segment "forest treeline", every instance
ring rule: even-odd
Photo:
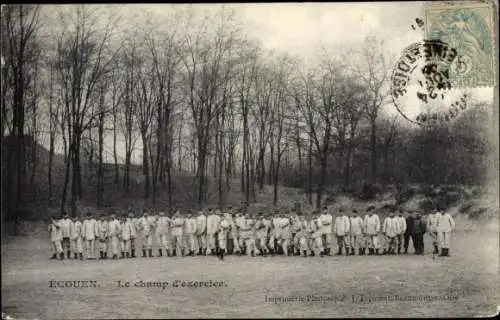
[[[74,215],[78,201],[91,190],[97,207],[105,205],[104,188],[113,188],[126,200],[132,191],[133,154],[140,152],[142,197],[153,204],[163,196],[171,207],[176,205],[172,188],[180,177],[194,179],[193,197],[199,205],[206,204],[208,190],[217,190],[219,203],[224,204],[235,179],[239,181],[239,190],[248,202],[254,201],[258,190],[272,184],[276,203],[280,185],[305,189],[310,204],[320,207],[325,188],[335,187],[348,191],[371,185],[422,183],[435,184],[481,184],[485,178],[492,148],[489,142],[492,106],[474,100],[459,118],[447,125],[426,128],[413,125],[394,112],[389,93],[389,84],[393,61],[384,53],[383,41],[369,37],[359,48],[317,55],[316,59],[305,61],[288,53],[266,50],[259,41],[248,36],[234,12],[226,8],[200,13],[195,6],[175,7],[169,15],[156,16],[152,13],[134,23],[125,20],[113,6],[74,5],[48,8],[40,5],[10,5],[2,7],[2,173],[2,212],[23,208],[29,194],[43,188],[50,204],[69,208]],[[105,182],[104,152],[111,152],[113,179],[111,186]],[[94,167],[96,178],[89,184],[84,176],[88,167]],[[35,149],[47,145],[48,153],[44,161]]]

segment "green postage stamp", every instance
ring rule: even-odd
[[[495,49],[493,40],[494,20],[492,7],[484,2],[480,2],[464,4],[458,2],[438,5],[425,8],[426,27],[425,31],[427,40],[441,40],[457,50],[457,56],[451,66],[449,75],[451,84],[454,88],[469,88],[489,86],[495,86]]]

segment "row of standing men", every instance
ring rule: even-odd
[[[450,236],[455,224],[450,214],[434,210],[428,215],[425,223],[418,212],[404,212],[401,208],[396,215],[396,208],[390,209],[389,215],[381,222],[374,206],[369,206],[363,219],[354,208],[349,215],[341,208],[335,218],[325,206],[322,211],[304,214],[294,210],[269,214],[260,212],[255,216],[238,210],[235,214],[230,206],[226,211],[209,209],[206,214],[201,210],[194,216],[190,210],[184,217],[177,210],[171,218],[160,212],[156,215],[149,215],[146,210],[141,217],[135,217],[133,213],[121,216],[103,214],[97,219],[89,211],[83,220],[79,217],[71,218],[65,213],[62,217],[54,217],[49,226],[53,250],[52,259],[64,259],[64,252],[70,259],[73,252],[73,258],[83,260],[85,251],[87,259],[95,259],[95,252],[97,247],[100,259],[107,259],[109,248],[113,259],[136,257],[136,245],[139,239],[142,243],[142,257],[153,257],[153,243],[155,239],[158,256],[174,256],[215,255],[222,259],[228,253],[265,256],[277,254],[311,256],[330,256],[336,238],[337,255],[357,255],[401,254],[402,245],[406,254],[411,238],[416,254],[424,254],[423,237],[427,230],[432,237],[435,255],[441,249],[441,256],[447,256],[449,252]]]

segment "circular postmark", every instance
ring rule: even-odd
[[[467,68],[471,65],[469,61],[470,57],[461,57],[462,61],[457,62],[457,51],[446,43],[438,40],[426,40],[408,45],[396,63],[390,79],[390,90],[393,101],[397,109],[404,118],[411,122],[421,125],[434,125],[451,121],[463,110],[467,107],[468,94],[460,90],[453,89],[450,79],[450,71],[454,68],[453,72],[467,72]]]

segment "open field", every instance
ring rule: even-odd
[[[492,315],[500,301],[498,291],[499,275],[498,232],[458,231],[452,239],[451,257],[432,259],[430,238],[426,236],[426,256],[413,255],[370,257],[349,256],[320,258],[284,257],[227,257],[223,262],[213,257],[158,258],[98,261],[48,260],[49,250],[48,236],[32,235],[4,238],[2,246],[2,312],[15,318],[42,319],[85,318],[252,317],[368,317],[430,317]],[[50,288],[50,280],[96,280],[99,288]],[[172,287],[175,280],[223,281],[223,287]],[[169,282],[165,289],[156,287],[149,288],[133,287],[140,280]],[[277,303],[266,301],[266,297],[280,296],[304,300]],[[439,296],[442,300],[403,301],[410,297]],[[329,301],[307,301],[310,295],[328,297]],[[130,288],[119,288],[116,283],[130,281]],[[397,301],[387,301],[388,297],[400,296]],[[360,295],[364,295],[364,301],[360,301]]]

